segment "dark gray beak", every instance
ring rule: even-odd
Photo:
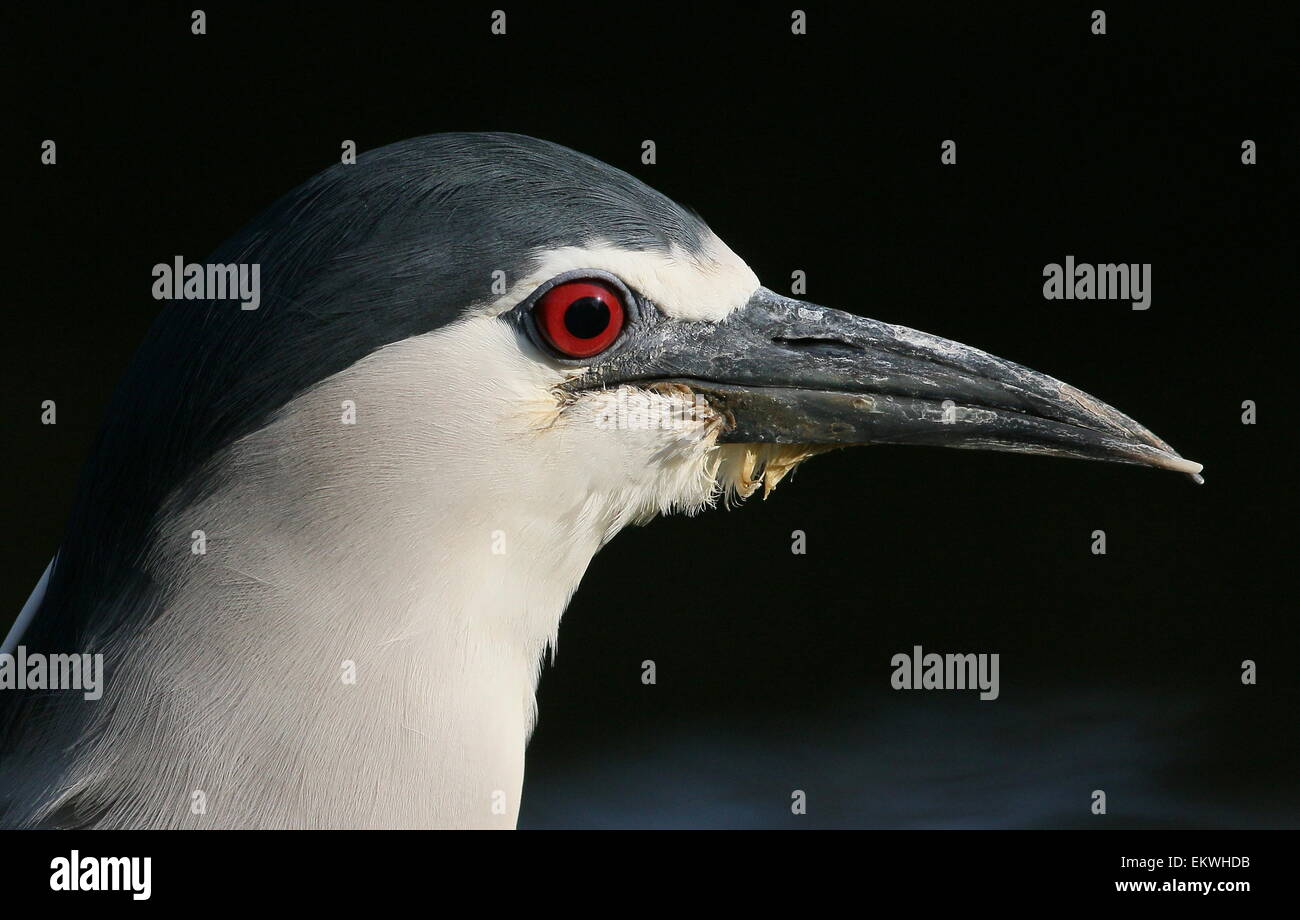
[[[655,314],[629,330],[620,346],[570,385],[575,390],[651,381],[679,382],[702,394],[729,422],[719,441],[821,445],[896,444],[930,445],[1094,459],[1156,467],[1186,473],[1199,482],[1202,465],[1188,460],[1137,422],[1095,398],[1056,379],[967,346],[921,332],[794,300],[760,288],[745,306],[718,323],[677,321]]]

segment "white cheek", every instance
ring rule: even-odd
[[[587,394],[565,407],[551,434],[559,450],[583,475],[588,493],[625,508],[619,515],[626,521],[642,520],[655,514],[696,510],[715,499],[716,441],[723,420],[702,401],[689,394],[623,387]]]

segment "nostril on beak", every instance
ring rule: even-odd
[[[859,346],[841,339],[830,337],[799,337],[795,338],[777,337],[772,340],[777,345],[792,349],[810,351],[831,351],[860,353],[863,349]]]

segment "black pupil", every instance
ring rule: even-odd
[[[595,296],[587,296],[575,300],[567,308],[564,317],[565,326],[569,333],[577,338],[584,339],[594,338],[606,330],[610,323],[610,311],[606,302]]]

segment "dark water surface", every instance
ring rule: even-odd
[[[1268,733],[1249,723],[1251,706],[1220,703],[1206,694],[1165,691],[1057,693],[1032,702],[978,701],[970,694],[910,693],[887,705],[845,706],[815,721],[780,718],[742,723],[681,725],[637,737],[604,735],[582,756],[553,757],[547,748],[530,754],[520,827],[720,827],[1052,828],[1057,827],[1300,827],[1300,800],[1296,772],[1297,733],[1294,719]],[[807,815],[790,813],[791,793],[798,788],[807,794]],[[1106,791],[1107,815],[1092,815],[1092,792]]]

